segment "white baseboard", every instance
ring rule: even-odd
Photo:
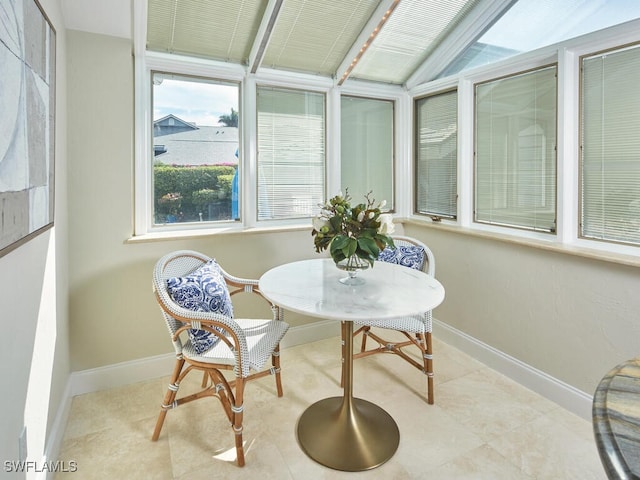
[[[492,347],[446,324],[434,319],[434,335],[439,339],[449,344],[526,387],[540,394],[581,417],[590,421],[592,400],[591,396]],[[64,397],[57,414],[48,439],[45,455],[49,460],[57,458],[68,417],[73,396],[126,385],[167,375],[172,371],[175,359],[173,352],[152,357],[72,373],[69,378]],[[291,327],[281,344],[283,349],[340,335],[340,322],[327,320],[315,322],[307,325]]]
[[[122,386],[168,375],[172,372],[175,361],[175,353],[169,353],[160,355],[72,373],[70,377],[71,389],[71,396]],[[290,328],[280,345],[282,349],[319,340],[336,336],[340,334],[340,322],[325,320],[301,326],[295,326]]]
[[[74,396],[110,388],[118,387],[167,375],[171,373],[175,360],[175,354],[170,353],[152,357],[71,373],[67,383],[63,397],[47,440],[46,450],[42,461],[58,459],[58,457],[71,407],[71,403]],[[340,322],[326,320],[302,326],[291,327],[281,343],[282,349],[337,336],[340,334]],[[37,479],[48,480],[53,479],[53,473],[42,473]]]
[[[586,420],[591,421],[592,396],[573,387],[553,377],[462,332],[444,323],[434,319],[434,336],[446,343],[460,350],[495,370],[512,379],[518,383],[536,392]]]
[[[71,378],[69,378],[62,396],[60,405],[57,411],[56,415],[46,442],[44,454],[38,465],[43,465],[48,462],[54,462],[59,459],[60,448],[63,440],[65,429],[69,416],[73,396],[71,392]],[[46,480],[53,479],[56,473],[52,472],[44,471],[36,473],[33,477],[37,480]]]

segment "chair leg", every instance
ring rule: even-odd
[[[236,385],[235,400],[232,408],[233,416],[232,427],[235,437],[235,444],[237,455],[237,462],[238,466],[243,467],[245,464],[243,441],[243,400],[244,378],[238,376],[236,379]]]
[[[364,352],[366,349],[366,343],[368,335],[368,331],[369,332],[371,327],[367,326],[362,329],[362,335],[361,352]]]
[[[280,354],[279,344],[275,349],[272,355],[272,365],[275,371],[275,378],[278,398],[283,396],[283,390],[281,380]]]
[[[425,373],[427,376],[427,392],[428,404],[434,404],[434,383],[433,362],[432,339],[432,332],[428,332],[424,335],[425,345],[425,351],[423,355],[424,359]]]
[[[152,441],[157,441],[159,437],[168,409],[172,408],[179,386],[177,382],[185,362],[183,358],[178,358],[174,367],[174,370],[171,377],[169,386],[165,395],[152,437]]]

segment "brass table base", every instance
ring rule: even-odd
[[[332,397],[321,400],[308,407],[299,419],[297,428],[298,442],[305,453],[315,461],[327,467],[343,471],[362,471],[372,469],[379,466],[391,458],[399,445],[399,430],[395,421],[386,411],[371,402],[353,397],[353,325],[351,321],[342,322],[344,397]]]
[[[381,465],[393,456],[399,444],[399,430],[393,418],[379,406],[365,400],[357,398],[331,397],[319,401],[311,405],[300,417],[297,429],[299,445],[310,458],[325,466],[342,471],[362,471],[372,469]]]

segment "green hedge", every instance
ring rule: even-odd
[[[212,196],[211,192],[201,192],[205,190],[213,190],[217,198],[219,192],[223,192],[222,201],[230,202],[231,194],[231,183],[236,170],[236,166],[228,165],[217,165],[187,166],[156,164],[154,168],[154,200],[156,211],[156,222],[165,223],[167,215],[175,215],[179,221],[198,221],[203,205],[198,202],[205,196]],[[161,200],[163,196],[170,196],[175,199],[169,202]]]

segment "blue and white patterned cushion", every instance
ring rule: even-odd
[[[208,262],[187,276],[183,277],[175,277],[167,279],[167,285],[169,293],[175,302],[182,307],[193,311],[218,313],[233,318],[233,309],[227,285],[216,261],[212,259]],[[200,354],[210,349],[220,338],[204,330],[190,329],[188,333],[192,344],[197,353]]]
[[[426,257],[425,249],[421,246],[415,245],[399,245],[394,249],[386,247],[380,254],[377,260],[397,264],[418,270],[422,270]]]

